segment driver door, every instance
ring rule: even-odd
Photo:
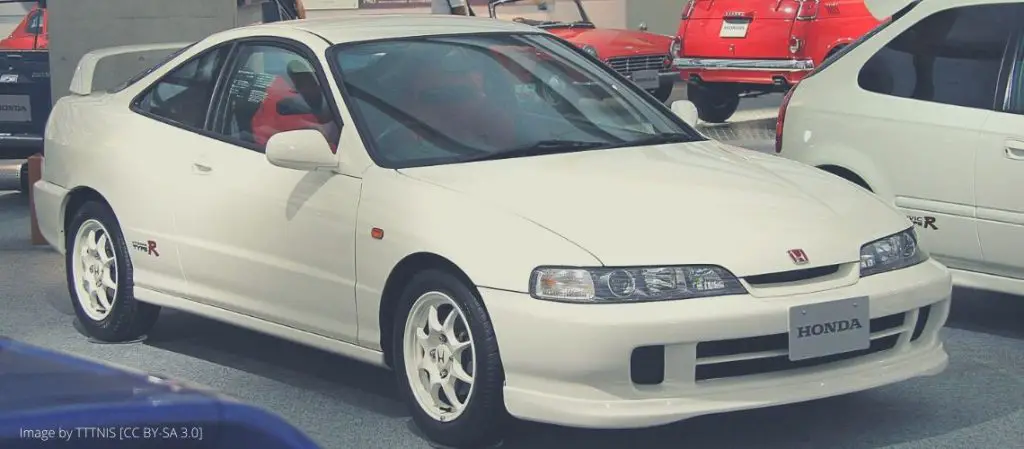
[[[178,227],[183,236],[180,249],[183,267],[192,291],[204,302],[270,322],[345,341],[356,341],[354,227],[361,180],[328,172],[309,172],[286,169],[269,164],[264,154],[265,142],[277,132],[310,128],[320,130],[334,147],[339,139],[340,122],[330,94],[322,88],[326,75],[317,59],[302,43],[277,40],[244,40],[237,45],[214,102],[215,116],[210,126],[211,136],[196,160],[190,181],[184,185],[189,199],[178,213]],[[280,104],[317,103],[298,113],[289,112]]]

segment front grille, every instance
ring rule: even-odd
[[[867,349],[822,357],[791,362],[788,357],[788,334],[784,333],[754,337],[704,342],[697,344],[697,363],[695,380],[699,381],[746,376],[824,365],[893,349],[904,332],[913,331],[912,341],[919,338],[927,324],[930,306],[919,310],[916,321],[912,326],[906,326],[907,317],[910,312],[895,314],[872,319],[870,323],[871,345]]]
[[[617,57],[608,59],[606,63],[616,71],[622,74],[627,75],[637,71],[646,70],[660,70],[663,68],[668,55],[645,55],[641,56]]]
[[[743,279],[752,285],[759,285],[794,282],[822,277],[834,274],[838,272],[840,264],[781,272],[771,273],[744,277]]]

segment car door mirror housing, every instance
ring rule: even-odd
[[[286,131],[275,134],[268,140],[265,151],[265,156],[270,163],[276,166],[297,170],[308,171],[337,168],[338,162],[336,155],[331,149],[330,145],[324,136],[320,131],[311,129],[301,129],[303,130]]]
[[[698,120],[698,112],[696,107],[692,102],[685,100],[676,100],[671,105],[671,111],[674,113],[687,124],[693,127],[696,127]]]

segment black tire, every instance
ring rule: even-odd
[[[88,201],[75,211],[66,231],[66,276],[71,301],[78,319],[87,335],[93,339],[105,342],[123,342],[137,340],[151,330],[159,315],[161,307],[137,301],[133,293],[133,270],[128,247],[113,211],[105,204],[94,201]],[[113,249],[117,286],[109,312],[102,320],[95,320],[87,314],[80,303],[75,274],[74,260],[75,240],[80,228],[89,220],[98,221],[107,232]]]
[[[709,123],[724,123],[734,114],[738,107],[740,99],[739,90],[735,85],[722,83],[720,84],[690,84],[687,89],[687,97],[697,108],[699,118],[703,121]]]
[[[20,189],[21,193],[28,194],[31,186],[29,184],[29,171],[27,163],[23,163],[20,167],[19,179],[20,183]]]
[[[488,314],[481,301],[471,288],[457,277],[447,272],[438,270],[426,270],[415,275],[404,290],[397,309],[393,335],[392,360],[400,391],[408,406],[413,419],[421,431],[430,439],[445,446],[460,448],[487,447],[500,442],[504,435],[505,426],[509,419],[503,398],[504,375],[495,334]],[[458,305],[466,319],[473,341],[473,356],[476,362],[473,374],[473,390],[462,414],[450,421],[443,422],[434,419],[425,412],[414,395],[406,370],[404,349],[406,323],[415,301],[427,292],[439,292],[448,295]]]
[[[659,102],[665,103],[670,98],[674,88],[674,83],[662,83],[659,88],[650,92]]]

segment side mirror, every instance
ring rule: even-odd
[[[698,112],[696,107],[692,102],[685,100],[676,100],[671,105],[671,110],[687,124],[693,127],[696,127],[698,120]]]
[[[281,132],[274,135],[268,140],[265,151],[265,156],[270,163],[276,166],[297,170],[308,171],[314,171],[320,169],[330,169],[338,166],[338,161],[324,135],[319,131],[311,129],[298,130]]]
[[[638,27],[638,30],[641,31],[648,31],[648,24],[647,26],[646,22],[641,22]]]
[[[278,102],[276,108],[277,114],[281,116],[308,115],[315,113],[307,102],[299,96],[293,96],[282,99]]]

